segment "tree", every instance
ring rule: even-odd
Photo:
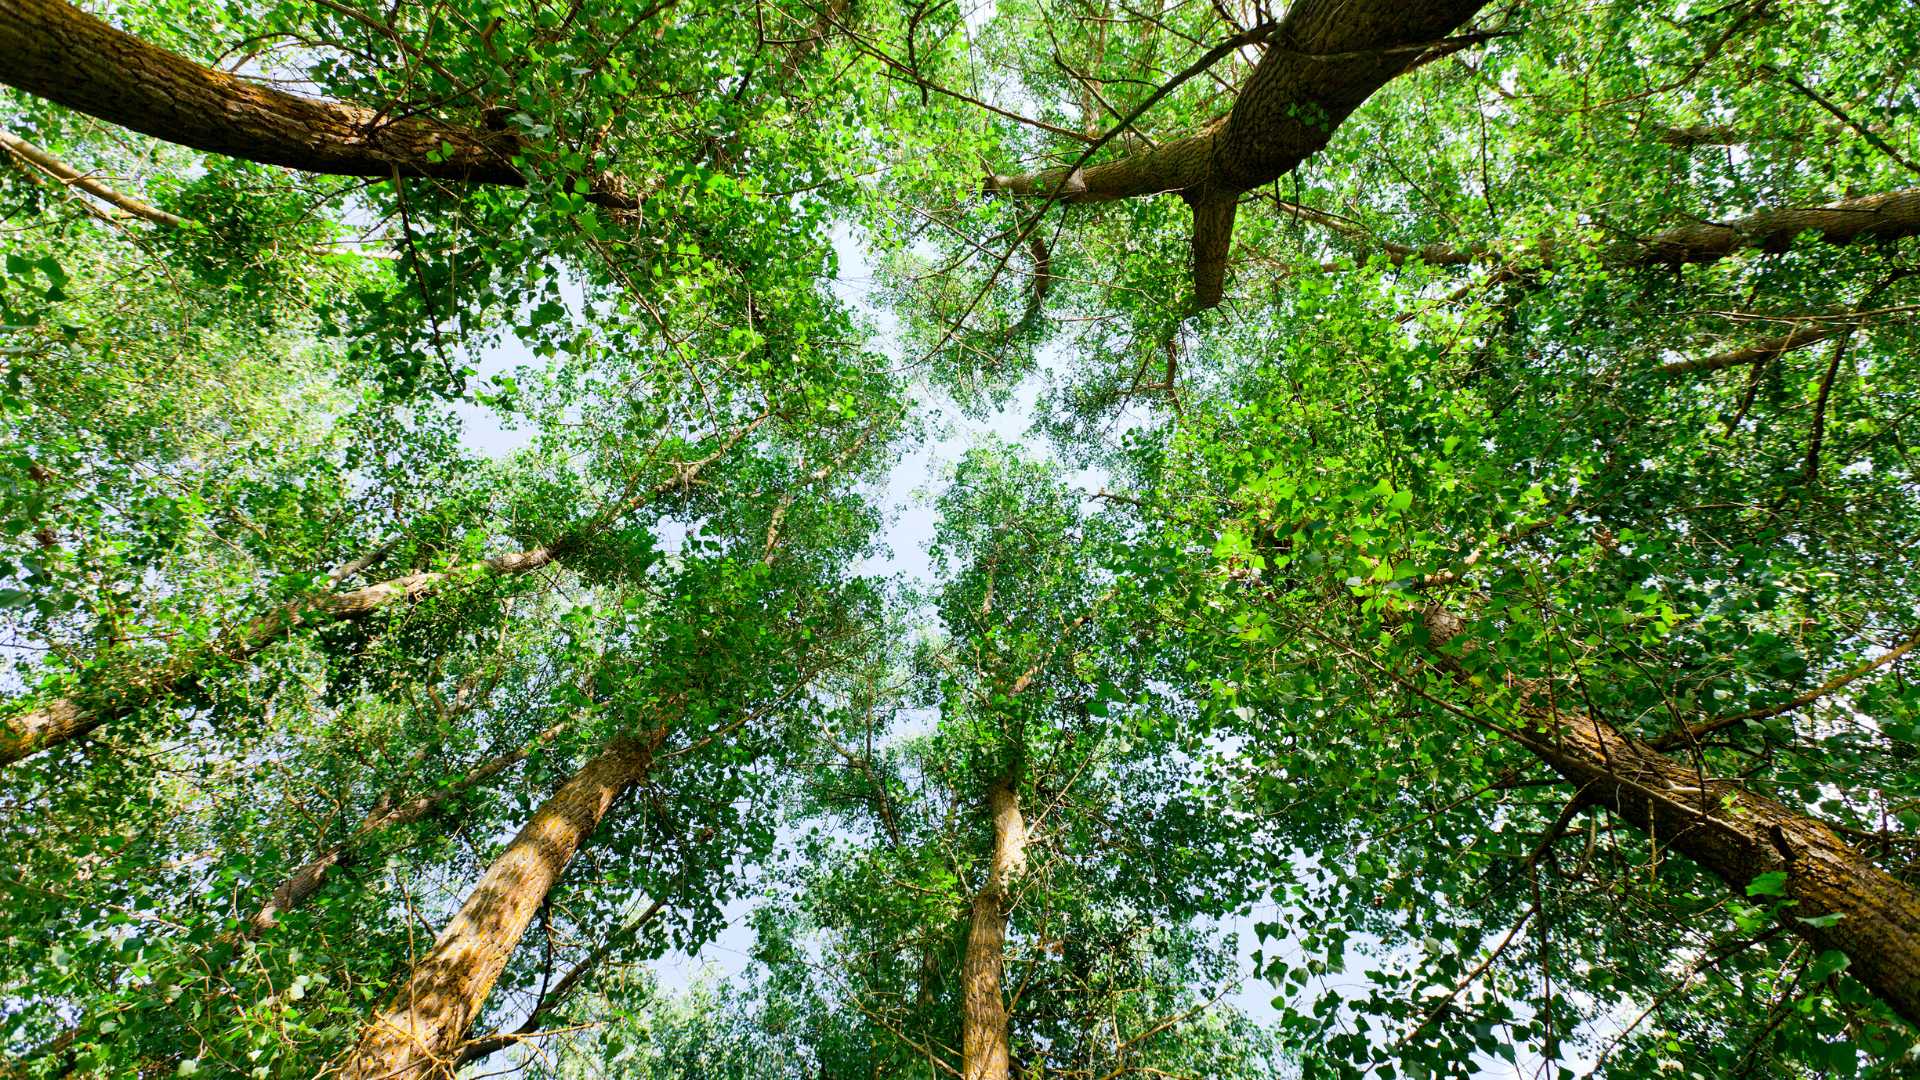
[[[594,4],[314,0],[234,4],[0,2],[0,629],[9,680],[0,709],[0,1052],[21,1076],[333,1075],[1014,1076],[1899,1076],[1911,1067],[1920,1013],[1920,694],[1920,488],[1914,477],[1918,44],[1899,5],[1182,4],[631,0]],[[680,988],[654,961],[712,946],[747,963]],[[1021,446],[981,437],[942,472],[955,429],[1021,421]]]

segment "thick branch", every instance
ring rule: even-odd
[[[1760,341],[1750,345],[1698,358],[1667,363],[1659,369],[1664,374],[1681,374],[1715,370],[1766,362],[1784,353],[1815,344],[1851,330],[1851,324],[1841,325],[1811,325],[1799,327],[1788,334]]]
[[[114,189],[88,175],[78,171],[34,144],[10,132],[0,131],[0,147],[66,185],[77,188],[106,202],[130,215],[159,224],[175,227],[185,224],[182,219]]]
[[[528,179],[512,160],[523,148],[512,132],[473,129],[422,116],[397,117],[358,105],[288,94],[196,63],[123,32],[61,0],[0,0],[0,83],[143,134],[191,148],[313,173],[386,178],[395,174],[522,187]],[[636,201],[597,182],[594,201],[617,208],[632,208]]]
[[[1766,209],[1723,223],[1708,222],[1681,226],[1611,244],[1603,249],[1600,260],[1610,268],[1627,269],[1691,263],[1711,263],[1751,248],[1776,253],[1788,250],[1795,240],[1809,233],[1830,244],[1845,245],[1859,239],[1888,240],[1920,234],[1920,187],[1834,201],[1820,206]],[[1479,262],[1502,263],[1513,254],[1482,244],[1460,245],[1435,244],[1418,247],[1377,240],[1361,225],[1312,208],[1288,203],[1280,206],[1288,215],[1376,247],[1394,266],[1415,258],[1429,265],[1463,265]],[[1551,267],[1569,245],[1550,237],[1539,240],[1527,250]],[[1726,366],[1750,361],[1730,360]]]

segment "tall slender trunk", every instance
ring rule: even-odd
[[[465,1036],[537,911],[577,851],[623,792],[646,777],[665,732],[663,727],[641,738],[617,738],[548,798],[488,870],[389,1004],[373,1017],[338,1072],[339,1080],[411,1080],[429,1077],[452,1077]]]
[[[702,458],[675,463],[672,477],[632,492],[587,523],[540,547],[502,555],[442,571],[417,572],[343,593],[329,593],[292,603],[242,626],[209,646],[179,654],[164,662],[132,673],[119,684],[85,699],[61,698],[24,712],[0,719],[0,767],[73,740],[164,696],[192,688],[202,673],[221,661],[248,659],[304,623],[360,620],[406,601],[416,601],[452,583],[467,579],[528,574],[568,557],[621,515],[636,511],[653,500],[692,487],[704,469],[723,456],[771,417],[770,410],[729,433],[716,449]],[[0,0],[2,14],[15,0]]]
[[[1017,779],[1010,773],[990,786],[986,804],[992,823],[994,842],[987,877],[974,898],[962,974],[964,1011],[962,1032],[963,1080],[1007,1080],[1010,1074],[1010,1048],[1007,1010],[1002,991],[1005,946],[1010,902],[1009,883],[1025,869],[1027,833],[1015,786]]]
[[[1654,842],[1685,855],[1739,892],[1761,873],[1786,872],[1786,894],[1797,903],[1782,916],[1784,926],[1821,950],[1839,950],[1850,958],[1849,972],[1909,1022],[1920,1026],[1920,892],[1888,874],[1816,818],[1753,792],[1737,781],[1714,779],[1622,733],[1599,716],[1557,708],[1544,686],[1516,685],[1521,713],[1534,728],[1512,732],[1514,738],[1581,791],[1582,798],[1646,832]],[[1434,665],[1464,682],[1477,666],[1471,653],[1445,649],[1466,631],[1462,618],[1435,606],[1422,615]],[[1840,915],[1832,926],[1811,925],[1805,919]]]

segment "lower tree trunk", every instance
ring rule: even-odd
[[[1512,734],[1582,793],[1583,798],[1646,832],[1654,842],[1685,855],[1738,892],[1763,873],[1786,872],[1785,894],[1797,903],[1782,914],[1785,926],[1820,950],[1841,950],[1850,960],[1849,972],[1909,1022],[1920,1027],[1920,891],[1887,873],[1816,818],[1751,791],[1736,781],[1708,778],[1690,764],[1673,759],[1624,734],[1597,715],[1557,710],[1542,687],[1520,686],[1520,711],[1532,727]],[[1463,634],[1466,625],[1457,615],[1432,607],[1423,614],[1436,666],[1465,681],[1472,663],[1443,647]],[[1803,920],[1838,915],[1832,926],[1814,926]]]
[[[452,1077],[467,1032],[539,908],[582,843],[593,832],[616,799],[650,772],[654,755],[665,734],[664,727],[643,738],[619,737],[546,800],[491,867],[389,1004],[373,1017],[337,1074],[342,1080],[412,1080],[429,1077]]]
[[[1002,991],[1010,880],[1024,870],[1027,834],[1012,775],[997,780],[988,791],[987,805],[993,824],[994,845],[986,881],[974,897],[966,952],[963,965],[962,1080],[1008,1080],[1010,1073],[1010,1047],[1007,1010]]]

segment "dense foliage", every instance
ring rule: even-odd
[[[1902,1077],[1920,1070],[1920,558],[1920,16],[1903,3],[1186,2],[347,0],[0,1],[0,1076],[865,1077]]]

